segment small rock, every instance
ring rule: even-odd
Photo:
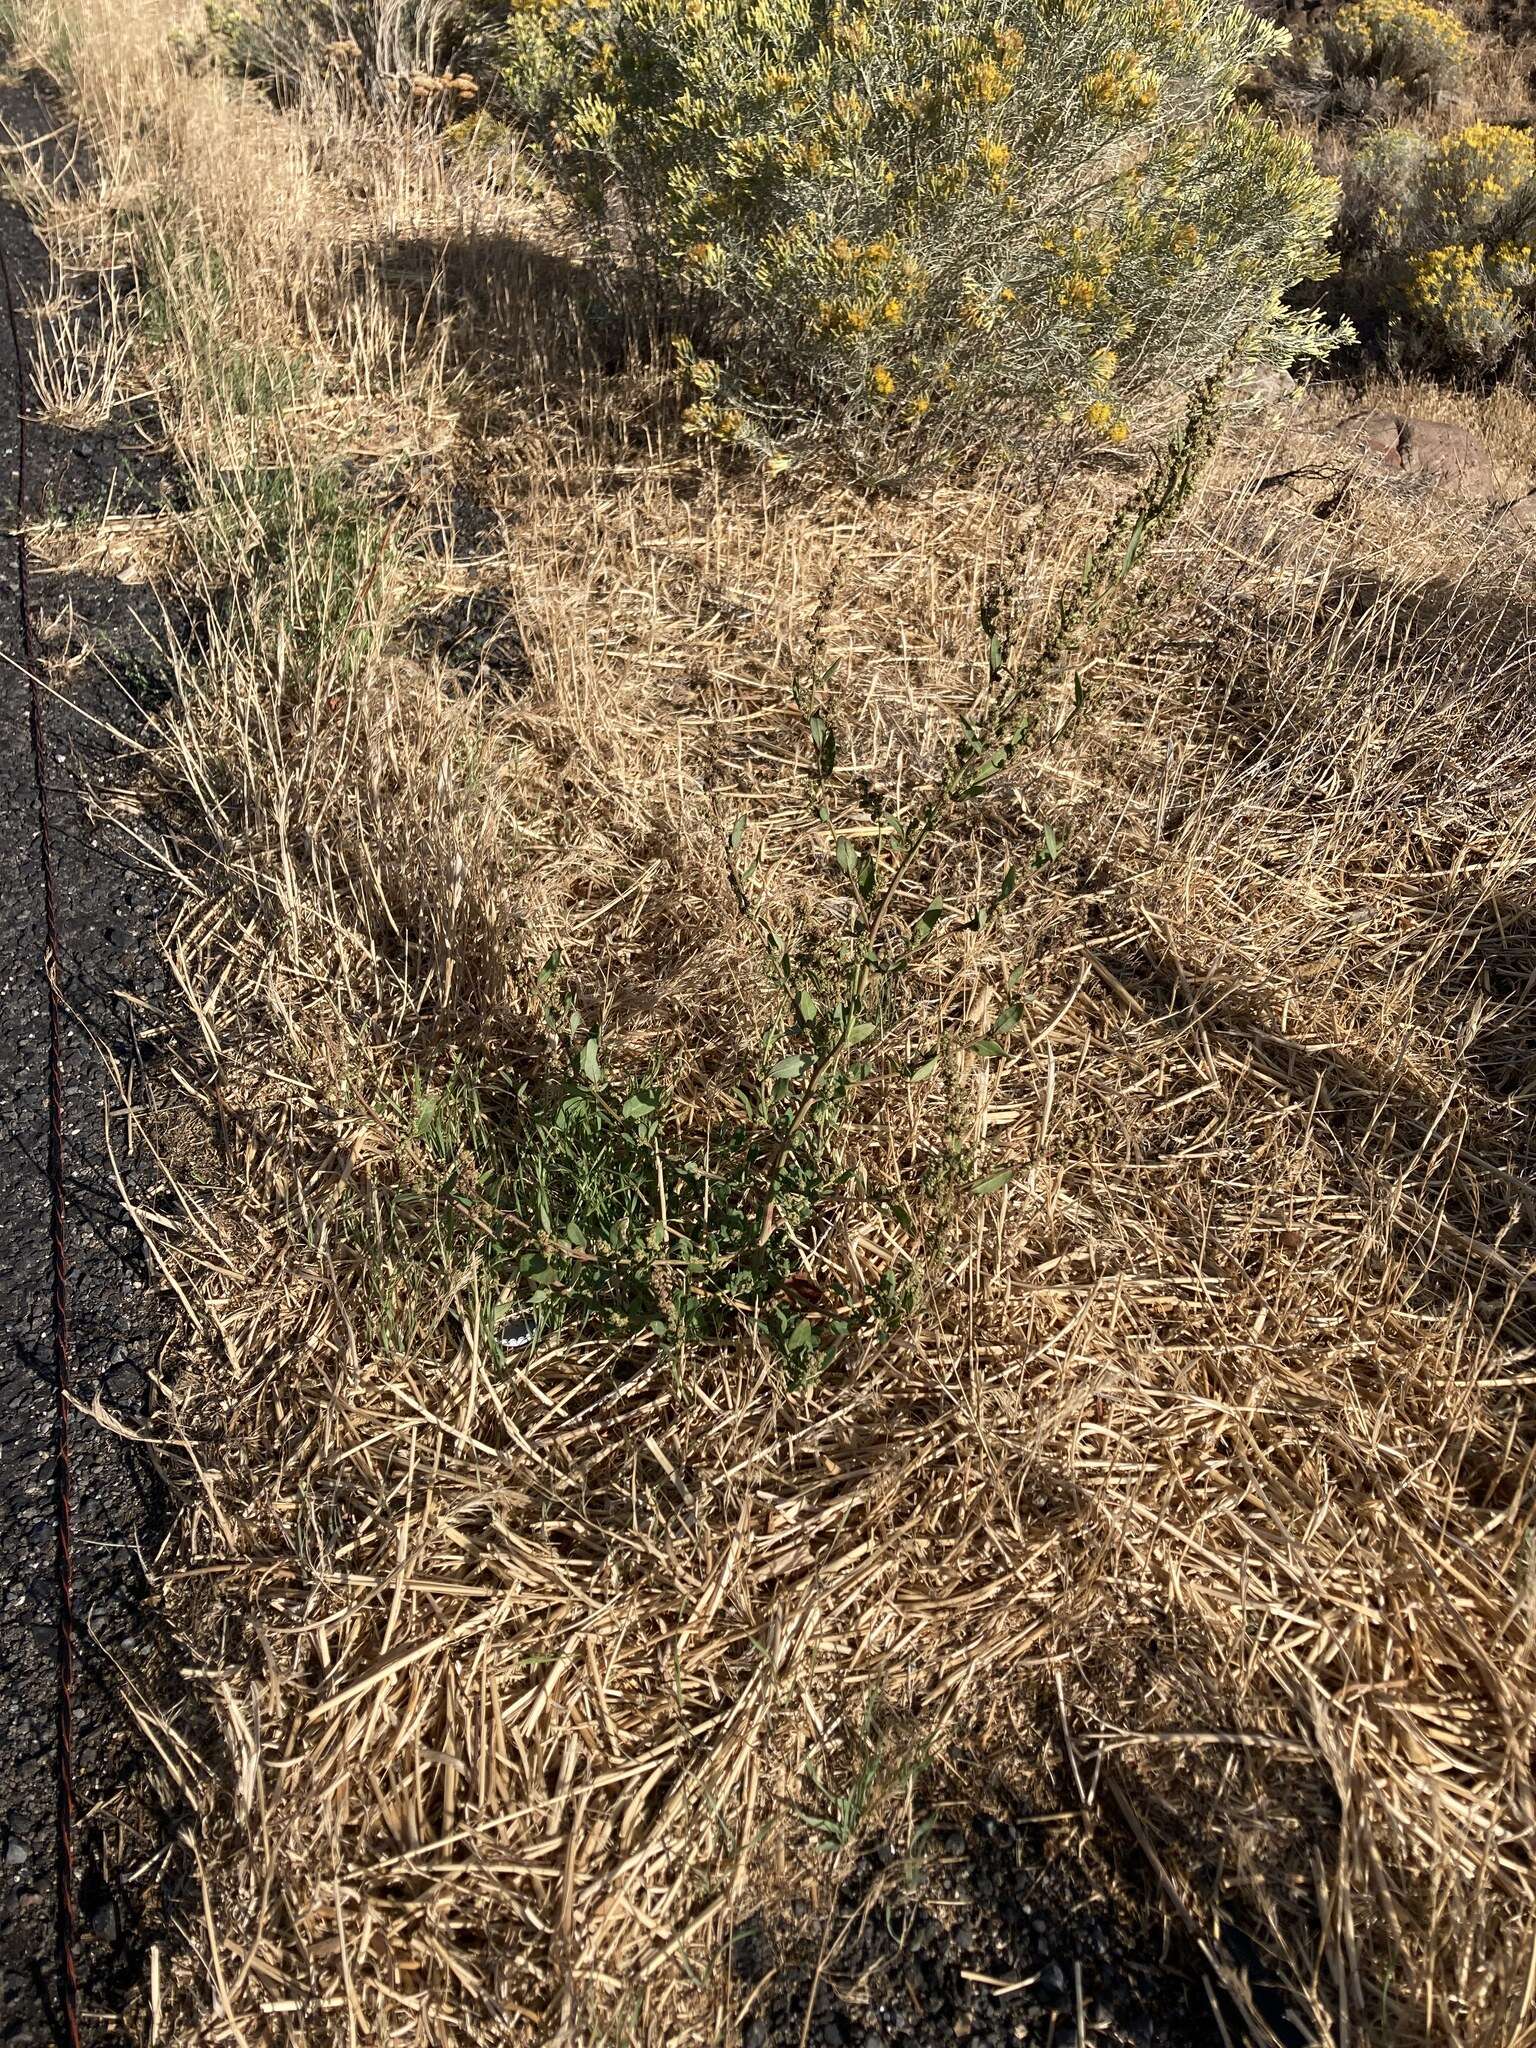
[[[1474,430],[1452,423],[1423,420],[1378,409],[1353,422],[1345,422],[1344,434],[1353,440],[1360,451],[1385,470],[1415,475],[1460,497],[1492,499],[1502,495],[1499,480],[1486,445]]]
[[[1527,532],[1536,531],[1536,491],[1522,493],[1502,507],[1499,514],[1500,523],[1518,528]]]
[[[1049,1994],[1058,1995],[1065,1991],[1066,1981],[1060,1966],[1052,1961],[1041,1971],[1039,1981],[1042,1990]]]
[[[7,1841],[4,1852],[4,1862],[10,1867],[18,1867],[26,1863],[30,1853],[29,1848],[25,1841],[14,1835]]]

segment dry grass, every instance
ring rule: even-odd
[[[165,1751],[188,1805],[201,1893],[176,1994],[186,2042],[726,2041],[741,2013],[723,1933],[793,1894],[817,1856],[802,1811],[873,1726],[883,1764],[871,1826],[997,1782],[1027,1793],[1064,1724],[1089,1789],[1077,1826],[1107,1834],[1123,1809],[1219,1955],[1223,1914],[1261,1942],[1318,2040],[1508,2048],[1535,2039],[1531,1350],[1536,1000],[1536,705],[1527,563],[1481,513],[1330,473],[1262,487],[1312,446],[1243,430],[1152,573],[1133,629],[1088,665],[1093,715],[957,830],[947,861],[985,876],[1042,820],[1068,843],[1006,921],[949,949],[914,996],[914,1045],[941,1012],[983,1018],[1016,968],[1026,1021],[1004,1060],[962,1063],[946,1113],[1017,1169],[1002,1197],[965,1208],[921,1312],[799,1390],[761,1344],[670,1348],[567,1331],[510,1350],[497,1334],[504,1274],[447,1228],[472,1162],[421,1111],[472,1068],[494,1109],[500,1076],[549,1056],[533,979],[555,943],[622,1062],[659,1062],[701,1120],[771,1014],[770,984],[734,912],[719,853],[728,820],[749,817],[783,919],[836,917],[797,793],[805,750],[785,671],[822,601],[857,761],[894,779],[921,776],[977,685],[976,602],[989,567],[1016,545],[1043,600],[1121,484],[1112,474],[985,478],[908,502],[703,471],[673,443],[643,370],[609,375],[573,341],[578,280],[508,167],[456,167],[427,136],[313,90],[281,114],[167,48],[173,9],[80,0],[65,62],[53,20],[30,16],[91,141],[93,179],[30,193],[65,279],[135,266],[112,376],[54,371],[58,409],[147,380],[198,506],[143,536],[152,573],[208,595],[210,645],[184,662],[153,766],[182,825],[189,897],[171,948],[196,1031],[178,1073],[219,1147],[218,1172],[172,1172],[151,1231],[187,1313],[184,1363],[167,1397],[188,1467],[180,1555],[164,1589],[187,1646],[188,1707]],[[409,620],[473,590],[516,625],[525,665],[499,684],[423,650]],[[944,1106],[918,1088],[883,1093],[850,1142],[905,1172]],[[490,509],[482,546],[456,554],[451,489],[463,479]],[[856,1216],[831,1255],[848,1268],[889,1255]]]

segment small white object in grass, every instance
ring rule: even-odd
[[[502,1349],[509,1354],[525,1350],[532,1345],[538,1332],[539,1325],[536,1317],[528,1315],[511,1318],[498,1333]]]

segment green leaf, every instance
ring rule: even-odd
[[[730,851],[734,852],[738,850],[743,842],[745,831],[745,820],[737,819],[730,827],[727,837],[727,844]]]
[[[586,1249],[587,1239],[579,1223],[573,1218],[567,1223],[564,1233],[566,1241],[575,1249]]]
[[[814,1327],[808,1317],[801,1317],[789,1333],[785,1341],[786,1350],[793,1355],[810,1349],[814,1345],[815,1337]]]
[[[972,1050],[976,1057],[985,1059],[999,1057],[1005,1049],[1000,1041],[992,1037],[984,1037],[973,1045]]]
[[[938,1063],[938,1052],[932,1052],[919,1059],[909,1070],[909,1077],[918,1081],[927,1079],[936,1071]]]
[[[835,860],[844,873],[852,877],[858,865],[858,853],[850,840],[840,837],[835,846]]]
[[[813,993],[808,989],[802,989],[797,996],[797,1009],[802,1020],[808,1024],[814,1022],[819,1014],[819,1006]]]
[[[1006,1006],[994,1020],[992,1030],[993,1036],[1004,1037],[1016,1029],[1022,1017],[1022,1006],[1017,1003],[1013,1003]]]
[[[654,1115],[659,1105],[659,1095],[653,1090],[636,1090],[627,1096],[622,1106],[622,1117],[634,1121],[642,1121]]]
[[[984,1196],[999,1190],[1011,1182],[1016,1171],[1010,1167],[990,1174],[973,1185],[972,1193],[978,1196]]]
[[[595,1034],[588,1037],[583,1047],[580,1059],[580,1070],[583,1077],[590,1085],[597,1086],[602,1082],[603,1075],[599,1054],[599,1040]]]
[[[987,654],[990,675],[996,677],[1005,667],[1005,653],[1000,635],[993,633],[989,640]]]
[[[877,1026],[874,1022],[866,1020],[856,1022],[850,1025],[846,1033],[845,1042],[848,1046],[855,1046],[864,1043],[876,1033]]]
[[[1148,514],[1144,511],[1138,518],[1130,536],[1119,571],[1122,576],[1128,574],[1135,565],[1147,538]]]
[[[769,1078],[776,1081],[794,1079],[802,1073],[807,1063],[803,1055],[790,1054],[776,1061],[769,1069]]]

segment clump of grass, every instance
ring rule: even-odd
[[[461,96],[454,76],[439,77],[442,55],[452,33],[454,10],[442,0],[233,0],[209,0],[206,26],[212,46],[239,75],[264,82],[285,99],[294,99],[317,84],[331,88],[355,85],[375,102],[410,94],[415,80],[424,91],[443,92],[450,105]]]

